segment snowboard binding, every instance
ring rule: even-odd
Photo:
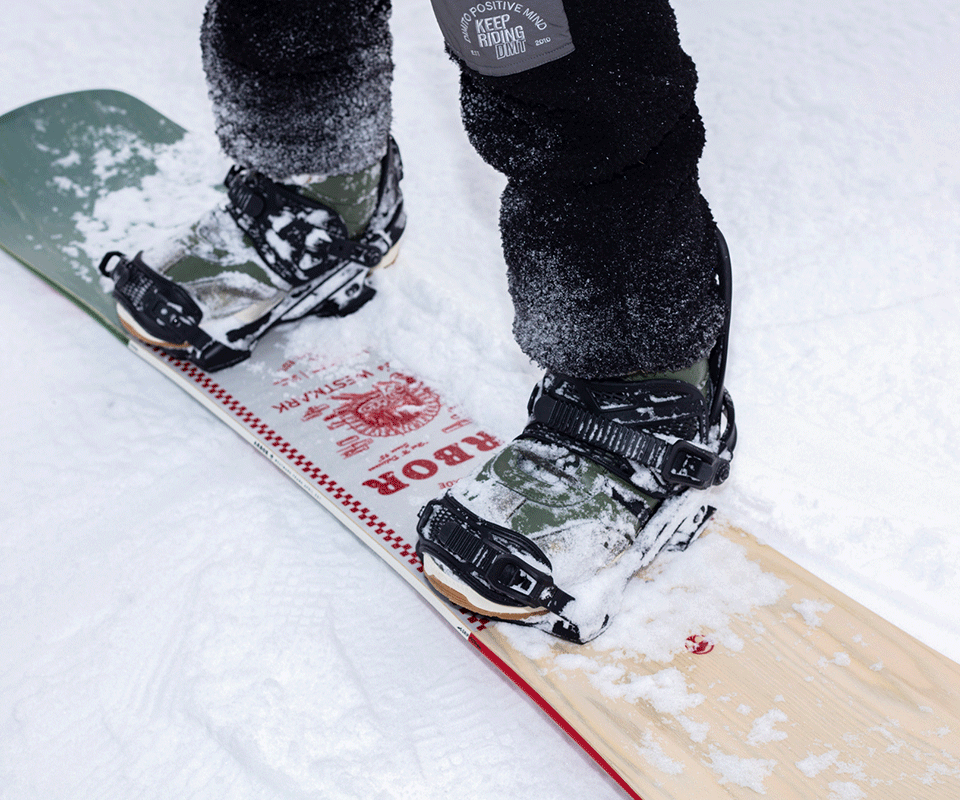
[[[140,252],[131,259],[119,251],[108,252],[100,262],[100,273],[112,281],[120,323],[134,338],[172,352],[210,372],[225,368],[247,359],[258,341],[275,325],[309,316],[345,316],[356,311],[376,294],[369,281],[371,271],[394,261],[406,222],[399,185],[403,171],[396,143],[391,138],[383,161],[376,207],[363,233],[350,239],[345,222],[336,211],[293,186],[279,183],[254,170],[234,166],[225,178],[228,202],[213,211],[201,230],[215,230],[217,238],[204,257],[182,251],[160,270],[152,268]],[[232,267],[213,262],[225,248],[216,249],[231,226],[233,238],[242,240],[246,262]],[[196,278],[176,281],[169,275],[189,262],[202,266]]]
[[[728,311],[722,331],[708,359],[697,366],[703,378],[693,383],[671,377],[587,381],[549,371],[530,397],[528,425],[516,440],[478,472],[420,510],[418,550],[427,579],[441,596],[482,616],[533,626],[572,642],[587,642],[605,630],[630,577],[664,551],[685,550],[700,534],[715,510],[705,499],[704,492],[726,481],[737,436],[733,403],[724,386],[731,282],[728,252],[719,232],[718,283]]]

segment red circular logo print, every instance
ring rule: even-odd
[[[424,426],[436,417],[441,408],[440,399],[434,391],[412,377],[394,372],[388,380],[376,383],[373,389],[365,393],[339,395],[332,398],[343,403],[337,410],[336,414],[358,433],[369,436],[384,437],[405,434]]]
[[[687,650],[692,653],[697,655],[701,655],[709,653],[714,649],[714,645],[701,635],[693,635],[687,638],[685,645]]]

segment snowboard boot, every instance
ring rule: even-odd
[[[724,330],[709,357],[678,373],[607,380],[583,380],[549,371],[530,397],[528,424],[521,435],[478,471],[420,510],[418,550],[427,579],[437,592],[455,604],[484,616],[534,626],[569,641],[586,642],[602,633],[619,607],[627,580],[664,550],[684,550],[699,534],[714,511],[704,491],[725,481],[737,437],[732,401],[722,386],[729,315]],[[722,243],[721,286],[729,298],[729,263]]]
[[[105,254],[99,271],[112,282],[120,323],[136,339],[157,346],[212,372],[242,362],[272,326],[310,316],[344,316],[357,310],[375,295],[369,280],[371,270],[393,263],[406,222],[399,184],[403,173],[398,149],[391,137],[385,159],[362,173],[322,180],[303,178],[279,183],[252,169],[233,167],[226,177],[227,200],[195,225],[164,254],[145,258],[142,251],[131,259],[116,251]]]

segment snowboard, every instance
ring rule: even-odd
[[[126,93],[103,90],[60,95],[0,116],[0,247],[98,320],[106,329],[238,433],[396,571],[449,625],[519,687],[632,797],[644,800],[717,800],[766,794],[783,800],[960,797],[960,666],[915,640],[750,535],[714,517],[706,533],[686,552],[665,554],[630,583],[621,613],[605,634],[585,646],[564,642],[537,631],[485,620],[449,605],[429,590],[415,552],[417,509],[485,461],[504,441],[499,432],[485,430],[385,351],[340,340],[330,319],[307,344],[281,326],[264,338],[248,361],[213,374],[127,338],[97,264],[107,249],[135,252],[145,235],[170,235],[149,209],[195,219],[176,198],[188,173],[194,176],[190,194],[216,191],[196,184],[203,152],[184,129]]]

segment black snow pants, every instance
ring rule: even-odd
[[[461,118],[478,154],[509,179],[501,203],[500,229],[515,313],[514,332],[521,349],[544,368],[586,379],[679,370],[707,356],[720,331],[726,310],[715,281],[718,249],[713,218],[699,190],[697,166],[704,143],[704,128],[694,99],[696,67],[680,46],[675,17],[667,0],[566,0],[562,3],[574,49],[561,57],[512,74],[479,74],[448,49],[461,68]],[[221,143],[229,157],[279,178],[301,173],[344,174],[370,166],[382,156],[390,127],[391,35],[389,30],[390,0],[209,0],[200,38]],[[488,38],[496,38],[494,19]]]

